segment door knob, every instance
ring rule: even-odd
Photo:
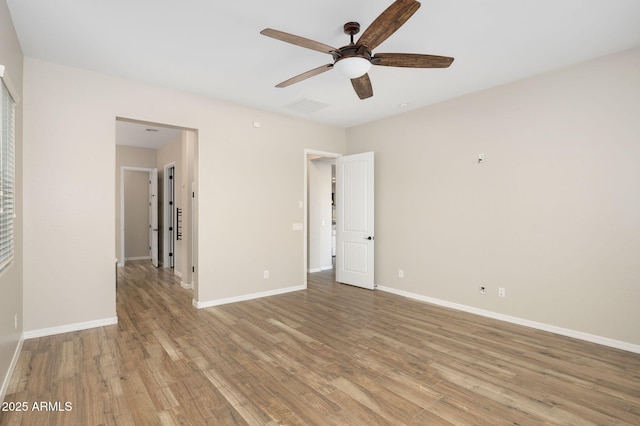
[[[370,236],[369,236],[364,239],[370,240],[374,240],[374,237]]]

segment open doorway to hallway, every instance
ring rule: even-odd
[[[140,238],[140,230],[135,236],[134,229],[128,229],[125,212],[131,210],[126,207],[132,202],[127,195],[129,191],[127,178],[123,178],[123,171],[152,170],[156,171],[157,196],[157,224],[148,223],[149,234],[158,236],[155,240],[149,238],[149,253],[156,252],[159,267],[168,270],[181,279],[181,285],[186,288],[194,288],[197,284],[197,251],[196,246],[198,227],[197,202],[197,130],[124,118],[116,118],[116,256],[119,266],[124,266],[129,257],[125,250],[131,239]],[[152,197],[146,195],[148,204],[152,201]]]
[[[335,276],[336,235],[335,196],[336,174],[335,163],[340,154],[306,150],[305,155],[305,178],[306,198],[305,203],[306,207],[305,272],[308,280],[313,278],[309,275],[322,273],[323,276],[330,275]]]
[[[344,155],[304,150],[305,225],[304,257],[305,275],[305,286],[308,278],[306,274],[318,268],[312,262],[313,251],[311,247],[314,240],[314,228],[320,228],[325,236],[327,221],[321,216],[315,219],[311,216],[316,210],[312,205],[310,194],[313,192],[314,170],[320,170],[326,161],[335,161],[335,191],[334,195],[335,213],[335,274],[337,282],[356,286],[372,290],[375,289],[374,273],[375,269],[374,224],[374,152],[367,152],[342,156]],[[319,267],[322,271],[322,259]],[[320,202],[321,207],[325,204]]]

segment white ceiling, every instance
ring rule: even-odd
[[[390,4],[392,0],[271,0],[220,1],[208,0],[120,0],[98,1],[74,0],[7,0],[24,55],[53,62],[121,76],[258,108],[344,127],[353,126],[640,45],[640,0],[422,0],[422,6],[406,24],[373,52],[423,53],[456,57],[450,69],[414,69],[374,67],[369,74],[373,83],[374,98],[359,100],[348,81],[333,70],[283,89],[273,87],[278,83],[300,73],[331,62],[331,56],[259,35],[262,29],[269,27],[338,47],[348,44],[348,38],[342,31],[343,23],[356,20],[364,29]],[[328,104],[316,112],[301,112],[285,106],[306,99]]]
[[[167,143],[175,140],[181,136],[182,130],[172,127],[154,124],[116,119],[116,145],[125,145],[151,149],[157,149]]]

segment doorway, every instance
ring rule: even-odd
[[[335,209],[333,205],[335,184],[335,159],[329,158],[310,156],[308,164],[308,195],[307,199],[308,207],[308,273],[314,273],[333,269],[333,265],[335,229]]]
[[[124,223],[121,213],[126,202],[122,197],[127,191],[123,188],[122,167],[142,171],[157,170],[156,177],[150,179],[157,187],[156,196],[150,199],[158,203],[157,226],[152,226],[150,230],[157,230],[149,246],[156,249],[158,260],[157,264],[180,278],[182,286],[197,291],[198,260],[197,255],[198,215],[197,179],[198,157],[198,130],[123,118],[116,118],[116,168],[117,172],[116,221],[116,254],[119,266],[125,265],[122,247],[127,238],[123,236]]]
[[[333,198],[335,187],[335,160],[343,154],[309,150],[304,150],[304,157],[304,241],[304,283],[306,287],[308,280],[308,274],[334,269],[335,243],[335,212]]]
[[[372,290],[375,289],[374,276],[375,265],[374,260],[375,245],[374,228],[374,152],[369,152],[344,156],[342,154],[304,150],[304,230],[303,262],[304,266],[304,286],[308,284],[308,272],[316,270],[310,268],[310,257],[311,251],[309,245],[316,237],[312,234],[314,227],[326,227],[321,216],[312,218],[312,208],[309,196],[315,167],[312,162],[319,164],[329,160],[336,163],[334,196],[336,241],[335,262],[335,281]]]
[[[120,166],[120,221],[121,225],[120,242],[119,266],[124,266],[127,260],[140,260],[149,259],[157,268],[158,264],[158,251],[157,246],[158,236],[157,169],[126,166]]]

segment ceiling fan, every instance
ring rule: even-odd
[[[269,28],[262,30],[260,34],[303,47],[332,55],[333,62],[308,71],[279,83],[276,87],[281,88],[286,87],[335,68],[351,79],[353,87],[360,99],[365,99],[374,95],[368,72],[372,65],[415,68],[448,68],[455,58],[420,54],[390,53],[380,53],[373,55],[372,51],[402,26],[417,10],[420,6],[420,2],[413,0],[397,0],[383,11],[363,33],[354,44],[354,35],[360,33],[360,24],[356,22],[349,22],[344,25],[344,33],[350,36],[350,44],[340,48],[336,48],[302,37]]]

